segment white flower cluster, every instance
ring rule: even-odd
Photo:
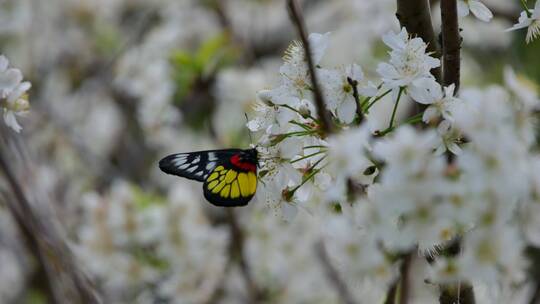
[[[78,232],[78,241],[75,248],[79,258],[96,279],[103,282],[103,288],[108,298],[112,299],[122,295],[122,290],[131,290],[136,293],[129,296],[132,298],[139,298],[140,303],[148,303],[144,299],[162,298],[169,299],[175,303],[200,303],[208,300],[221,281],[221,277],[228,259],[228,230],[213,227],[201,210],[200,206],[189,189],[179,187],[172,192],[168,203],[157,197],[149,196],[126,182],[115,182],[110,193],[104,196],[93,193],[86,194],[83,202],[85,219],[85,223]],[[140,287],[154,285],[155,289]]]
[[[0,55],[0,107],[2,110],[5,124],[18,133],[22,128],[17,121],[16,116],[25,113],[29,108],[28,97],[26,93],[30,88],[31,86],[30,82],[23,82],[23,76],[20,70],[15,68],[9,68],[9,61],[4,55]]]
[[[389,62],[380,63],[377,70],[381,80],[366,80],[358,64],[334,69],[317,66],[326,106],[339,130],[328,136],[321,131],[313,100],[312,87],[302,46],[296,42],[289,48],[281,71],[282,83],[277,88],[259,92],[262,101],[256,108],[258,116],[248,123],[250,130],[260,133],[259,148],[262,164],[259,197],[275,208],[280,208],[286,220],[305,216],[318,218],[324,222],[329,250],[348,278],[390,283],[396,277],[399,254],[416,250],[436,260],[423,275],[431,282],[446,283],[463,279],[479,281],[492,286],[519,283],[523,278],[526,265],[523,258],[525,244],[539,241],[529,232],[538,228],[537,207],[538,156],[531,152],[535,144],[533,117],[540,106],[536,93],[521,82],[509,68],[505,74],[506,88],[493,86],[484,90],[464,89],[458,97],[454,96],[455,85],[441,88],[429,71],[439,66],[439,61],[426,53],[426,45],[420,38],[410,38],[404,28],[400,33],[388,33],[382,40],[392,49]],[[373,120],[368,110],[390,92],[394,106],[388,129],[372,131],[361,120],[360,115]],[[396,124],[396,111],[400,100],[408,98],[427,106],[424,112]],[[319,63],[327,46],[327,35],[313,34],[309,38],[313,45],[315,62]],[[457,241],[461,249],[458,255],[447,256],[443,254],[445,247]],[[423,132],[410,125],[425,122],[428,126]]]

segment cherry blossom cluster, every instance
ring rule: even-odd
[[[534,90],[518,78],[509,67],[505,72],[505,86],[493,86],[483,89],[465,88],[456,96],[454,84],[443,88],[429,71],[440,66],[440,61],[426,52],[426,45],[420,38],[412,37],[403,29],[398,33],[390,32],[383,36],[383,41],[390,49],[390,59],[377,66],[378,77],[368,79],[357,64],[334,68],[319,65],[328,45],[329,34],[311,34],[309,38],[326,107],[337,129],[336,133],[326,134],[322,131],[313,100],[313,89],[302,45],[294,42],[287,51],[280,72],[280,86],[259,92],[260,103],[256,107],[257,116],[247,123],[248,128],[260,135],[258,143],[262,164],[259,198],[280,212],[286,220],[293,221],[300,217],[317,217],[329,228],[323,233],[334,261],[347,278],[389,284],[396,279],[402,254],[416,252],[435,261],[421,273],[427,281],[435,283],[455,283],[465,279],[493,287],[502,284],[507,287],[523,284],[527,265],[524,255],[525,245],[537,242],[531,232],[539,227],[532,214],[540,202],[536,193],[538,177],[535,130],[535,115],[540,106],[540,101]],[[409,117],[397,117],[400,101],[403,106],[415,102],[424,106],[423,112]],[[383,103],[391,103],[390,119],[372,114],[373,107]],[[447,256],[444,249],[458,242],[460,254]]]

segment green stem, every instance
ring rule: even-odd
[[[291,195],[294,195],[295,191],[296,191],[308,181],[311,179],[326,166],[326,164],[320,168],[319,169],[315,169],[315,167],[323,161],[326,157],[327,156],[323,156],[323,157],[313,164],[308,170],[308,172],[311,171],[302,181],[299,185],[290,190]]]
[[[315,148],[326,149],[328,148],[328,146],[320,145],[313,145],[309,146],[302,147],[304,148],[302,149],[311,149]]]
[[[363,110],[368,104],[370,99],[372,98],[370,97],[366,97],[360,104],[360,108]]]
[[[424,113],[419,113],[409,118],[401,124],[414,124],[420,122],[422,122],[423,114]]]
[[[404,87],[400,87],[397,99],[394,107],[393,110],[389,126],[388,128],[391,129],[393,128],[395,118],[398,106],[404,89],[402,88]]]
[[[376,99],[366,106],[366,107],[363,111],[364,113],[368,113],[369,109],[378,101],[392,91],[390,90],[388,90],[381,95],[376,98]]]
[[[313,153],[291,161],[289,162],[292,164],[305,159],[321,154],[326,152],[324,151],[318,151]]]
[[[422,122],[422,119],[423,113],[419,113],[415,115],[407,119],[407,120],[400,124],[400,126],[408,124],[413,124],[417,123]],[[378,137],[382,137],[386,135],[396,129],[398,127],[391,126],[393,127],[389,127],[384,130],[377,133],[376,136]]]
[[[283,107],[288,109],[294,112],[295,112],[301,116],[305,118],[308,118],[312,120],[317,123],[319,123],[319,121],[311,115],[299,112],[298,110],[288,105],[284,104],[282,105],[276,105],[279,107]]]
[[[291,136],[302,136],[315,134],[316,132],[315,130],[311,130],[307,131],[308,130],[304,131],[300,131],[292,132],[281,134],[279,135],[282,136],[288,137]]]
[[[523,7],[525,12],[526,12],[528,18],[531,18],[532,14],[529,9],[527,5],[526,0],[522,0],[520,1],[522,6]]]
[[[292,120],[290,121],[289,122],[289,123],[299,126],[305,130],[308,131],[313,131],[310,127],[304,124],[297,122],[293,120]]]

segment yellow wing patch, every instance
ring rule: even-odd
[[[255,194],[257,183],[257,176],[252,172],[238,172],[233,169],[226,169],[222,166],[218,166],[210,175],[207,179],[207,189],[213,193],[225,199],[235,199],[241,197],[249,197]]]
[[[249,185],[248,178],[246,173],[241,173],[239,174],[238,175],[238,181],[240,189],[241,195],[245,197],[248,196],[249,196]]]
[[[256,175],[252,172],[250,172],[249,171],[248,176],[249,192],[253,194],[254,193],[255,193],[257,185],[257,179]]]
[[[236,180],[232,182],[231,192],[230,194],[232,199],[237,198],[240,196],[240,190],[238,184],[238,183]]]

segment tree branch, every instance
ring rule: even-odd
[[[362,122],[364,117],[361,106],[359,94],[358,89],[358,81],[353,79],[349,77],[347,77],[347,81],[352,88],[353,92],[352,94],[355,100],[356,105],[357,123],[359,126]]]
[[[401,282],[399,297],[400,301],[398,302],[401,304],[406,304],[408,303],[410,287],[409,276],[410,267],[412,262],[413,254],[413,252],[411,252],[406,254],[403,258],[402,264],[400,270]]]
[[[319,240],[314,246],[316,254],[324,268],[325,273],[328,280],[333,285],[337,292],[342,302],[348,304],[352,304],[356,303],[346,285],[342,280],[337,271],[332,265],[325,248],[324,244],[322,240]]]
[[[457,94],[460,84],[460,57],[461,39],[459,29],[457,7],[457,0],[441,0],[442,33],[443,67],[443,85],[448,86],[455,83],[455,89],[454,94]]]
[[[457,303],[462,304],[475,304],[475,300],[473,287],[469,283],[461,282],[457,284],[447,285],[441,286],[441,293],[439,299],[439,304],[453,304]]]
[[[230,247],[231,256],[236,257],[242,274],[245,280],[247,288],[248,293],[251,299],[250,303],[256,303],[260,302],[263,296],[262,290],[258,286],[255,281],[253,277],[245,256],[244,239],[245,239],[244,234],[238,222],[233,210],[227,210],[227,218],[230,229],[231,235],[231,240]]]
[[[409,34],[420,37],[423,41],[427,43],[427,50],[433,53],[433,56],[437,58],[441,58],[441,53],[438,46],[431,19],[430,5],[428,0],[397,0],[397,11],[396,16],[399,21],[401,26],[406,28]],[[441,79],[441,68],[434,68],[431,72],[439,83]]]
[[[463,304],[475,304],[475,300],[473,286],[468,282],[460,282],[455,283],[451,284],[442,284],[438,286],[441,292],[439,298],[439,304],[452,304],[456,303]],[[456,237],[446,244],[440,251],[440,256],[447,257],[453,257],[457,256],[461,253],[462,249],[462,237]],[[431,264],[436,260],[428,258],[427,261]]]
[[[0,151],[0,168],[4,175],[9,186],[13,193],[15,200],[7,200],[7,206],[27,242],[29,251],[34,255],[47,277],[47,284],[48,292],[54,299],[54,303],[64,303],[68,298],[70,303],[100,303],[99,297],[91,282],[76,266],[70,251],[58,234],[49,225],[45,225],[35,212],[30,203],[27,199],[22,188],[10,167],[2,151]]]
[[[317,79],[316,67],[313,61],[311,46],[309,42],[305,23],[297,3],[295,0],[287,0],[287,5],[291,19],[296,27],[302,43],[310,74],[314,94],[315,104],[319,118],[323,135],[331,133],[334,131],[330,115],[326,108],[322,92]]]

